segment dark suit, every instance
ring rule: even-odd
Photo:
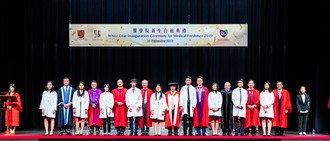
[[[299,132],[306,132],[308,116],[308,113],[300,113],[300,111],[308,111],[309,113],[310,109],[310,98],[308,94],[305,94],[305,99],[304,103],[301,95],[300,93],[299,95],[297,95],[296,99],[296,103],[298,111],[297,110],[298,114],[298,128]]]

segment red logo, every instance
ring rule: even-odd
[[[79,38],[83,38],[85,34],[85,31],[83,30],[77,30],[77,33],[79,34],[77,34]]]

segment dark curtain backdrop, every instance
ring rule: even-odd
[[[57,90],[62,84],[62,78],[67,75],[71,80],[71,85],[75,88],[80,80],[86,82],[88,87],[91,80],[95,79],[101,88],[104,83],[109,83],[114,89],[116,80],[120,78],[126,82],[124,86],[129,87],[128,80],[134,77],[139,80],[148,79],[152,89],[158,83],[162,84],[164,91],[168,82],[176,81],[183,85],[185,76],[190,74],[194,79],[201,74],[205,79],[205,84],[208,88],[214,82],[219,82],[221,87],[225,81],[230,81],[236,87],[235,81],[240,78],[247,80],[253,78],[256,82],[256,88],[261,89],[265,81],[271,81],[273,89],[277,80],[284,80],[284,87],[290,91],[293,113],[289,115],[289,129],[297,130],[297,121],[295,99],[300,85],[306,85],[307,91],[311,96],[310,131],[314,128],[319,132],[329,132],[329,126],[330,110],[326,108],[329,95],[328,81],[330,76],[329,62],[330,58],[327,52],[329,33],[329,10],[323,0],[304,1],[280,0],[30,0],[21,2],[13,1],[1,5],[1,16],[3,21],[1,44],[1,57],[0,90],[7,91],[9,83],[15,83],[22,99],[23,109],[21,116],[21,129],[42,127],[43,123],[39,107],[42,92],[47,80],[53,80]],[[248,47],[208,48],[69,48],[68,43],[68,25],[70,23],[123,24],[230,24],[248,23]]]

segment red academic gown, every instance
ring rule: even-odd
[[[153,93],[154,92],[150,89],[143,89],[142,87],[141,91],[142,99],[142,105],[144,102],[144,95],[147,90],[147,110],[148,112],[146,114],[147,117],[146,118],[147,121],[146,126],[148,127],[152,127],[152,122],[150,118],[150,98]],[[138,123],[139,128],[142,128],[143,124],[143,117],[139,117],[139,125]]]
[[[94,126],[101,127],[102,125],[102,121],[100,117],[100,109],[99,104],[100,96],[102,92],[100,89],[96,89],[96,92],[95,99],[93,99],[93,91],[92,89],[88,91],[90,101],[88,109],[88,126]],[[96,108],[95,109],[91,106],[94,104],[96,105]]]
[[[255,89],[251,90],[247,89],[247,96],[248,94],[247,104],[245,105],[256,105],[257,107],[252,109],[252,110],[250,109],[246,106],[246,115],[244,128],[247,128],[253,126],[255,127],[260,126],[259,114],[260,104],[260,93],[259,91]],[[251,91],[253,95],[252,99],[251,101],[250,93]]]
[[[9,102],[9,105],[13,106],[12,107],[10,111],[7,107],[7,102],[4,102],[3,108],[5,109],[5,125],[8,126],[19,126],[19,112],[23,111],[22,110],[22,108],[20,96],[18,93],[16,93],[12,94],[16,97],[17,101],[18,102]],[[5,95],[9,95],[8,93]],[[1,120],[0,122],[2,122]]]
[[[114,114],[114,125],[116,128],[119,127],[127,127],[127,107],[125,99],[127,89],[125,88],[120,89],[116,88],[117,89],[112,90],[112,93],[114,97],[114,104],[113,108]],[[122,102],[124,104],[120,106],[119,107],[118,102]]]
[[[170,117],[172,113],[170,110],[171,110],[171,107],[169,107],[169,99],[168,95],[171,95],[171,93],[172,92],[168,91],[165,93],[167,108],[168,106],[168,111],[165,112],[165,128],[167,129],[171,127],[173,129],[174,129],[173,127],[181,128],[180,127],[180,119],[181,115],[180,108],[179,102],[180,103],[180,93],[177,91],[174,95],[176,96],[177,94],[177,99],[178,103],[175,104],[177,104],[177,108],[175,110],[176,113],[174,114],[176,119],[174,119],[172,120],[174,121],[176,120],[175,125],[173,122],[173,126],[171,123],[171,119]]]
[[[279,109],[279,98],[278,91],[276,88],[274,91],[273,89],[274,96],[275,98],[273,106],[274,112],[274,117],[272,121],[273,128],[274,127],[287,128],[287,113],[286,115],[285,110],[288,110],[288,113],[291,113],[292,111],[290,96],[289,92],[287,90],[283,89],[282,88],[281,95],[282,93],[280,104],[280,112]]]
[[[193,125],[195,128],[200,127],[208,127],[209,119],[208,110],[209,112],[208,102],[208,98],[209,92],[208,88],[207,88],[203,86],[199,88],[197,85],[196,90],[197,103],[195,108],[194,109],[193,121]],[[199,106],[198,100],[199,102],[198,91],[200,89],[202,89],[202,95],[201,97],[202,101]],[[202,119],[199,119],[200,118]]]

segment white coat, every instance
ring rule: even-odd
[[[222,94],[219,92],[218,91],[214,92],[213,91],[209,93],[208,99],[208,103],[209,109],[214,108],[219,108],[220,110],[216,112],[214,112],[211,110],[209,110],[209,116],[217,116],[219,117],[223,115],[221,115],[222,99]]]
[[[154,112],[153,116],[151,113],[150,118],[150,119],[163,120],[164,120],[164,117],[163,112],[165,115],[165,110],[167,107],[165,94],[161,93],[153,93],[150,98],[150,111],[153,111]],[[155,95],[157,95],[157,99],[156,100]],[[160,95],[162,95],[161,99],[160,96]]]
[[[260,95],[260,110],[259,117],[274,118],[273,106],[274,102],[274,95],[271,91],[271,93],[267,92],[261,92]],[[266,105],[267,106],[268,106],[267,111],[266,113],[263,107],[264,106]]]
[[[182,116],[186,114],[188,114],[187,106],[188,102],[187,104],[188,96],[188,86],[186,85],[182,87],[180,91],[180,106],[183,106],[184,109],[182,113]],[[193,110],[194,112],[193,108],[195,108],[197,103],[196,90],[196,88],[194,86],[190,85],[189,88],[190,107],[190,117],[193,117]]]
[[[99,103],[100,109],[101,110],[100,113],[100,118],[103,118],[114,117],[113,111],[112,110],[114,103],[114,101],[113,94],[109,92],[105,92],[100,95]]]
[[[127,107],[132,109],[132,111],[127,110],[127,117],[139,117],[143,116],[142,109],[142,95],[140,89],[135,87],[133,93],[133,88],[131,88],[127,90],[125,100],[126,98],[126,103]],[[138,112],[137,110],[139,106],[140,108],[140,109]]]
[[[85,110],[88,110],[89,104],[89,96],[87,91],[84,91],[84,94],[82,96],[78,96],[78,91],[77,89],[74,93],[72,101],[72,105],[75,110],[76,108],[76,113],[73,114],[74,117],[84,118],[88,118],[88,113],[85,112]]]
[[[243,88],[242,88],[238,88],[234,89],[232,94],[233,110],[233,116],[236,116],[244,118],[246,117],[246,111],[247,95],[247,90]],[[240,105],[244,108],[242,109],[236,108],[236,106],[237,106]],[[242,98],[240,102],[240,89],[241,89]]]
[[[56,114],[57,106],[57,93],[54,91],[50,92],[48,91],[44,91],[42,95],[42,97],[39,109],[40,109],[44,110],[44,114],[43,112],[42,116],[50,118],[55,118]]]

